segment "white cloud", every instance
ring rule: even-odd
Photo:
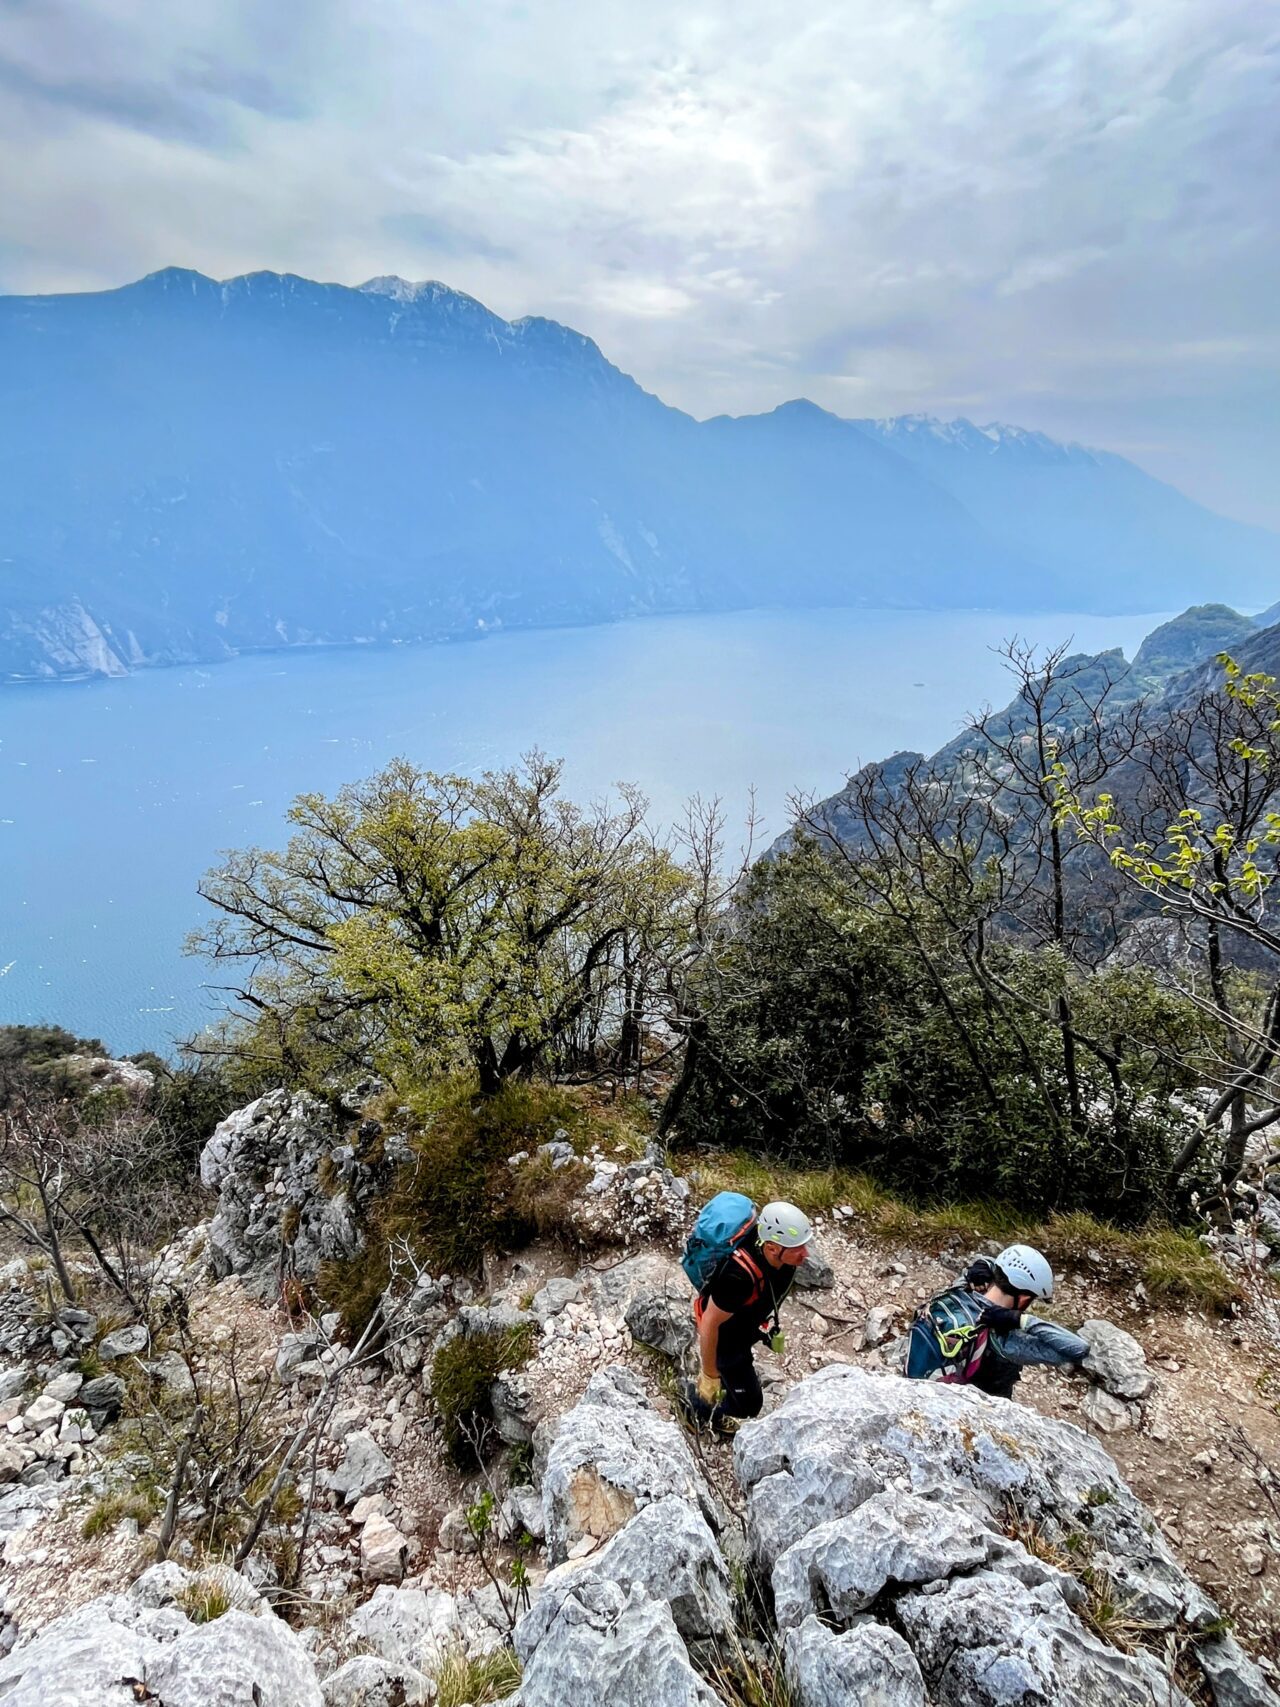
[[[1175,445],[1153,460],[1227,503],[1265,513],[1277,443],[1275,237],[1278,34],[1269,0],[1064,0],[1053,8],[974,0],[808,0],[784,12],[771,1],[577,0],[311,0],[301,9],[238,0],[0,0],[0,288],[100,287],[174,261],[221,275],[265,265],[353,282],[383,271],[444,278],[508,314],[543,312],[572,321],[647,385],[695,412],[766,407],[801,392],[839,409],[968,409],[1086,438]],[[1215,432],[1195,442],[1197,408]]]

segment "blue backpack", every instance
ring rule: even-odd
[[[932,1297],[918,1311],[910,1329],[904,1373],[908,1378],[931,1380],[954,1384],[967,1384],[976,1377],[987,1349],[989,1331],[979,1324],[979,1304],[967,1287],[956,1285]]]
[[[742,1241],[749,1236],[756,1224],[757,1214],[755,1206],[749,1198],[739,1192],[725,1191],[717,1194],[703,1207],[687,1240],[681,1260],[681,1267],[699,1295],[722,1262],[732,1255]]]

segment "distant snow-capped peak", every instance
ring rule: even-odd
[[[990,455],[1002,450],[1029,453],[1034,456],[1056,460],[1097,459],[1097,453],[1079,444],[1055,440],[1042,432],[996,421],[980,424],[961,416],[947,421],[925,413],[913,413],[894,417],[884,417],[861,423],[883,441],[928,440],[962,451]]]

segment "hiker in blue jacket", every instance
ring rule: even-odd
[[[759,1415],[764,1400],[752,1353],[761,1343],[780,1353],[786,1348],[778,1313],[793,1284],[797,1270],[806,1258],[812,1227],[802,1210],[782,1201],[766,1204],[753,1225],[717,1266],[697,1296],[694,1307],[700,1373],[696,1382],[686,1382],[682,1394],[684,1408],[695,1422],[732,1434],[742,1420]]]
[[[1010,1399],[1023,1367],[1077,1365],[1089,1354],[1089,1343],[1080,1336],[1030,1313],[1032,1302],[1052,1299],[1055,1278],[1045,1257],[1029,1245],[1011,1245],[991,1261],[981,1257],[971,1265],[961,1282],[930,1300],[917,1315],[910,1332],[905,1373],[908,1377],[974,1385],[989,1394]]]

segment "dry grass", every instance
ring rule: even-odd
[[[115,1528],[126,1519],[131,1519],[137,1523],[140,1530],[146,1529],[159,1509],[158,1498],[147,1492],[112,1493],[98,1500],[91,1508],[81,1526],[81,1536],[87,1540],[94,1539]]]
[[[196,1579],[176,1597],[176,1602],[194,1624],[210,1623],[221,1617],[230,1609],[231,1601],[226,1589],[219,1585]]]
[[[512,1649],[503,1648],[479,1659],[469,1659],[459,1652],[453,1652],[444,1661],[436,1675],[435,1707],[486,1707],[503,1700],[520,1686],[522,1669]]]
[[[975,1246],[985,1241],[1016,1238],[1035,1244],[1057,1265],[1087,1269],[1110,1266],[1143,1282],[1152,1299],[1191,1304],[1211,1312],[1227,1313],[1240,1298],[1239,1286],[1190,1231],[1155,1222],[1138,1229],[1122,1229],[1083,1212],[1052,1216],[1035,1226],[1008,1206],[997,1202],[918,1206],[893,1195],[864,1174],[838,1168],[816,1169],[793,1168],[741,1152],[676,1156],[672,1164],[688,1176],[698,1202],[725,1188],[743,1191],[758,1203],[777,1197],[795,1201],[815,1215],[828,1215],[838,1206],[849,1205],[861,1236],[929,1244],[958,1239]]]

